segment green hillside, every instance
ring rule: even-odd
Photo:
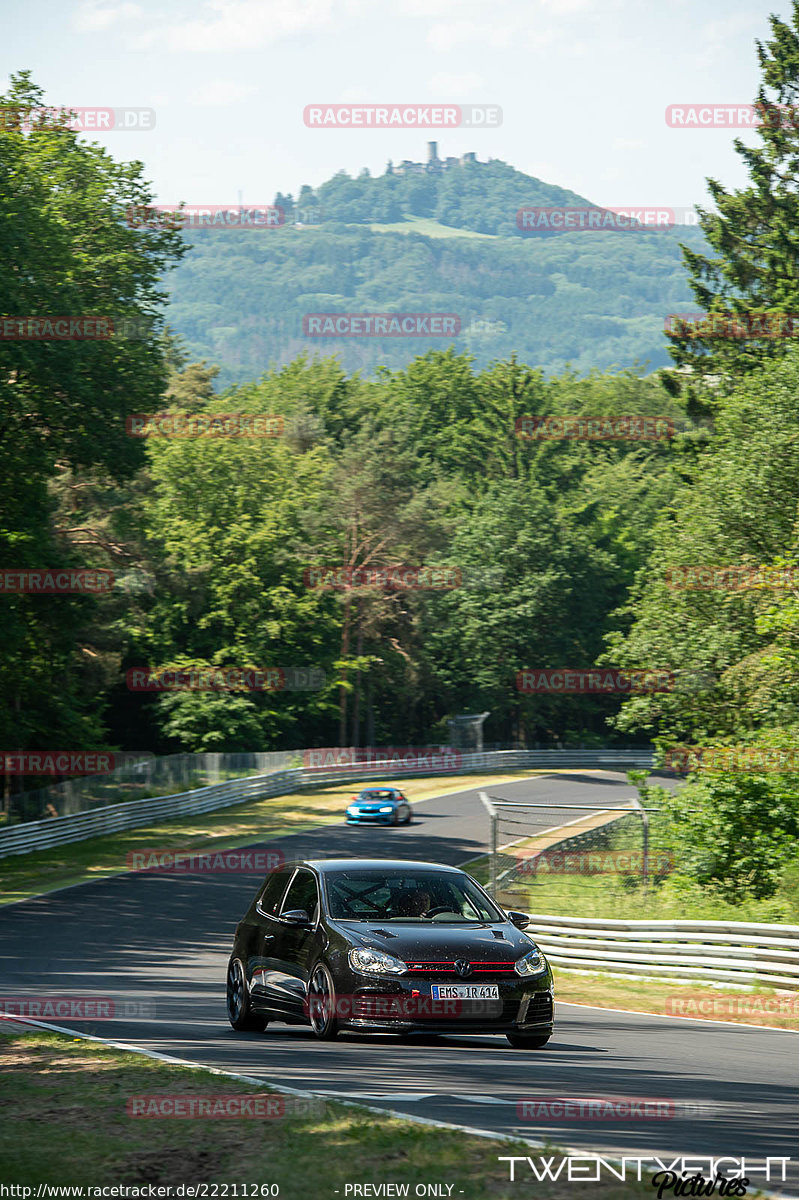
[[[287,223],[279,229],[197,231],[186,235],[194,246],[172,277],[170,323],[193,355],[221,363],[223,383],[253,378],[270,364],[284,365],[302,352],[338,355],[346,369],[370,372],[383,363],[398,368],[429,348],[445,348],[451,339],[416,337],[309,337],[303,333],[303,316],[321,312],[442,312],[458,314],[461,329],[454,346],[473,355],[480,367],[512,353],[551,374],[570,364],[579,371],[635,363],[657,367],[668,363],[662,332],[665,313],[693,309],[678,243],[702,244],[696,229],[522,235],[516,226],[516,211],[523,206],[589,206],[590,201],[494,161],[466,163],[435,174],[419,173],[349,176],[341,172],[314,192],[305,186],[296,198],[278,193],[274,201],[284,209]]]

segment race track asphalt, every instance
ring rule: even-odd
[[[132,873],[72,888],[0,909],[0,973],[3,997],[96,996],[114,1001],[113,1020],[55,1022],[64,1026],[287,1086],[366,1102],[386,1109],[587,1150],[629,1155],[743,1157],[757,1161],[794,1156],[786,1184],[766,1183],[761,1169],[751,1180],[770,1191],[799,1196],[799,1037],[790,1032],[556,1004],[556,1034],[544,1050],[519,1052],[500,1035],[460,1036],[423,1040],[343,1034],[334,1042],[321,1043],[305,1028],[273,1024],[262,1034],[235,1034],[224,1017],[224,979],[233,931],[260,881],[260,875],[227,873],[187,875]],[[476,789],[418,803],[412,826],[383,829],[334,825],[269,844],[291,857],[368,854],[460,864],[485,850],[489,823]],[[559,824],[575,816],[557,804],[622,804],[634,794],[621,775],[571,773],[487,786],[491,796],[549,804],[547,824]],[[518,1101],[535,1098],[598,1098],[610,1096],[671,1102],[661,1118],[626,1120],[520,1119]]]

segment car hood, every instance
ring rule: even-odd
[[[401,958],[423,961],[452,960],[457,957],[465,957],[474,962],[513,962],[532,948],[533,940],[510,923],[461,926],[430,923],[425,925],[392,921],[387,923],[346,922],[336,923],[341,932],[352,944],[382,950]]]

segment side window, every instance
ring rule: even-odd
[[[281,900],[291,875],[291,868],[280,868],[268,876],[266,883],[256,907],[271,915],[276,914],[279,910]]]
[[[308,914],[313,922],[318,918],[318,893],[316,880],[312,873],[304,869],[298,869],[283,901],[281,908],[282,913],[303,908]]]

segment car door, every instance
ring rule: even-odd
[[[272,980],[280,1010],[295,1016],[302,1015],[311,968],[317,959],[324,937],[320,921],[319,887],[315,874],[309,868],[297,867],[283,899],[277,921],[274,955],[275,966]],[[300,909],[307,912],[311,920],[310,926],[295,925],[285,920],[285,914]]]
[[[280,927],[277,918],[284,895],[293,874],[293,867],[283,867],[270,874],[254,905],[254,926],[249,939],[247,969],[253,1007],[257,1009],[268,1008],[272,999],[279,995],[274,983],[276,943]]]

